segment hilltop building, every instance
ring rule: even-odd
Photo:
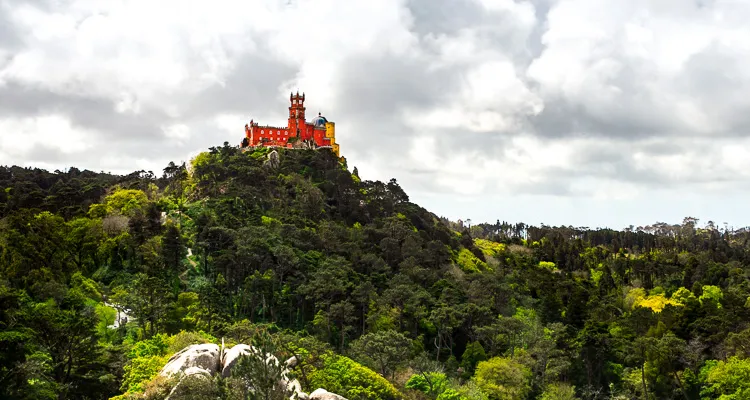
[[[288,121],[287,127],[267,126],[262,126],[252,120],[245,127],[245,137],[242,142],[241,147],[269,146],[291,148],[329,148],[340,158],[339,145],[335,141],[335,124],[319,114],[308,123],[305,118],[305,94],[300,95],[298,91],[296,94],[291,93]]]

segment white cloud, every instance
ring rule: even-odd
[[[491,61],[479,65],[467,71],[459,92],[451,96],[451,102],[443,108],[437,108],[423,113],[405,112],[405,119],[415,129],[451,128],[456,130],[459,136],[464,129],[480,132],[505,132],[522,129],[523,118],[540,113],[543,108],[543,101],[535,94],[518,78],[513,64],[508,61]]]
[[[285,124],[287,92],[299,89],[307,94],[310,116],[319,111],[337,123],[337,134],[351,165],[358,165],[362,176],[385,180],[392,176],[420,193],[448,197],[460,194],[489,216],[492,205],[483,197],[546,194],[592,199],[601,203],[643,201],[650,195],[664,208],[672,206],[663,193],[703,191],[703,197],[729,190],[747,190],[750,86],[750,3],[717,0],[701,6],[682,0],[472,0],[464,8],[448,7],[436,0],[434,13],[421,14],[409,0],[353,1],[336,0],[158,1],[109,2],[74,0],[37,7],[27,2],[15,7],[3,3],[2,10],[19,41],[7,46],[0,26],[0,95],[15,89],[13,101],[0,99],[0,156],[11,163],[66,166],[84,162],[84,167],[125,172],[140,168],[159,171],[170,158],[185,160],[207,146],[239,142],[250,117],[268,124]],[[354,65],[361,69],[353,80],[341,79]],[[42,148],[59,153],[48,158],[34,150]],[[362,85],[356,94],[342,83]],[[548,204],[550,198],[538,197],[540,204]],[[637,207],[622,212],[636,214]]]
[[[175,139],[173,140],[179,143],[182,143],[190,137],[190,129],[187,125],[183,124],[176,124],[168,126],[162,128],[165,136],[170,139]]]
[[[14,158],[29,152],[35,148],[51,149],[70,155],[82,152],[92,147],[93,133],[71,126],[70,121],[63,116],[57,115],[44,116],[29,118],[0,120],[0,154],[4,153]]]

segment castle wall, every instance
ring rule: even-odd
[[[250,140],[250,144],[254,146],[262,142],[267,143],[273,143],[276,145],[285,145],[293,135],[290,135],[287,128],[268,126],[253,126],[251,129],[250,136],[248,136]]]

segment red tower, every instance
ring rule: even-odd
[[[306,107],[304,106],[305,96],[304,92],[301,96],[297,91],[297,94],[290,94],[290,100],[291,104],[289,108],[288,131],[292,137],[297,137],[301,140],[308,140],[309,138],[305,137],[306,131],[305,113]]]

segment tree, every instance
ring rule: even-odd
[[[480,362],[477,366],[474,378],[479,387],[493,400],[507,400],[524,398],[530,390],[530,382],[531,372],[528,367],[510,358],[504,357],[494,357],[489,360]]]
[[[467,378],[471,377],[474,373],[478,363],[487,359],[484,349],[480,343],[475,341],[476,342],[470,342],[466,347],[461,359],[461,366],[464,371],[464,377]]]
[[[577,400],[574,387],[566,383],[554,383],[546,386],[544,391],[539,400]]]
[[[291,398],[294,393],[292,389],[283,383],[284,378],[287,377],[286,365],[274,356],[278,347],[276,341],[266,330],[258,330],[252,340],[251,353],[240,357],[237,363],[232,367],[230,379],[228,383],[230,398],[240,400],[286,400]]]
[[[398,367],[408,360],[409,354],[410,342],[408,338],[401,333],[393,330],[373,332],[365,334],[351,344],[351,349],[355,359],[360,360],[363,364],[376,370],[384,377],[393,378],[393,375]]]
[[[98,318],[93,307],[86,304],[87,300],[77,292],[69,291],[60,304],[51,299],[45,302],[28,304],[24,312],[24,318],[29,328],[33,330],[33,337],[43,350],[36,353],[34,359],[40,361],[40,377],[45,375],[45,370],[56,384],[55,390],[60,398],[81,398],[98,391],[105,393],[108,391],[99,379],[104,374],[100,363],[102,354],[96,330]]]
[[[431,359],[427,353],[421,353],[410,362],[411,368],[422,378],[419,380],[424,382],[424,388],[421,390],[425,393],[432,394],[437,393],[437,385],[442,381],[446,379],[443,372],[444,368],[440,362]],[[409,387],[409,383],[407,381],[407,387]]]
[[[132,281],[125,285],[116,288],[111,297],[113,302],[117,303],[132,311],[143,333],[146,338],[150,337],[157,333],[164,322],[168,306],[168,298],[169,294],[168,289],[163,280],[157,277],[150,276],[144,273],[139,273],[134,276]]]
[[[161,240],[161,255],[163,258],[168,274],[174,276],[179,273],[181,264],[186,255],[186,251],[179,229],[173,224],[168,224]]]

